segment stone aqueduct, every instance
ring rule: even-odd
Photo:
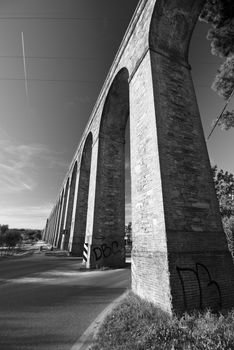
[[[113,267],[123,267],[124,260],[125,192],[124,194],[125,128],[128,118],[130,119],[131,171],[132,201],[133,247],[132,256],[132,290],[143,298],[156,303],[168,312],[210,307],[214,310],[234,306],[234,270],[222,226],[211,173],[208,155],[194,90],[188,58],[188,52],[190,39],[204,0],[140,0],[138,6],[102,89],[64,182],[56,203],[47,222],[44,239],[57,247],[69,250],[73,255],[82,256],[85,242],[88,248],[87,268],[106,266]]]

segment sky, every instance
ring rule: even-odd
[[[64,178],[97,98],[137,4],[137,0],[0,0],[0,152],[0,224],[7,224],[11,227],[42,229],[57,197]],[[198,22],[192,39],[190,51],[190,62],[204,130],[206,137],[210,131],[212,122],[221,112],[224,102],[210,87],[218,67],[222,60],[210,54],[210,44],[206,39],[207,25]],[[211,162],[221,168],[234,173],[232,150],[234,145],[233,130],[226,132],[217,128],[207,144]],[[126,221],[130,221],[129,163],[126,159]],[[28,82],[28,93],[26,93],[24,77],[25,76],[21,32],[24,37],[25,63]]]

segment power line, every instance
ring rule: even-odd
[[[104,55],[103,57],[73,57],[55,56],[25,56],[26,59],[33,59],[58,60],[89,60],[96,61],[99,59],[104,59]],[[20,55],[0,55],[0,59],[3,58],[10,58],[21,59],[24,57]]]
[[[47,82],[66,82],[83,83],[88,83],[92,84],[99,83],[99,81],[91,81],[85,80],[67,79],[49,79],[31,78],[27,78],[27,81]],[[26,79],[22,78],[4,78],[0,77],[0,81],[23,81]]]
[[[230,102],[231,99],[234,94],[234,87],[231,93],[226,102],[225,106],[224,106],[222,111],[219,117],[217,118],[215,123],[212,129],[211,130],[210,134],[208,135],[207,139],[208,141],[211,136],[219,121],[223,115],[227,107]]]
[[[0,17],[0,20],[42,20],[61,20],[82,21],[129,21],[129,18],[93,18],[75,17],[53,17],[35,16],[3,16],[5,17]]]

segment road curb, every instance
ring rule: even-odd
[[[94,338],[98,331],[99,327],[108,314],[118,305],[120,304],[123,299],[127,296],[128,292],[129,291],[124,292],[121,296],[117,298],[102,311],[90,325],[82,335],[71,348],[70,350],[88,350],[90,346],[93,342]]]

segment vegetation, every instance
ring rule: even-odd
[[[225,217],[222,218],[223,226],[226,235],[229,251],[230,251],[233,258],[234,260],[234,216],[229,217],[231,218]]]
[[[181,317],[175,316],[171,317],[160,309],[155,307],[153,304],[144,301],[130,292],[126,299],[109,314],[100,328],[93,344],[89,350],[108,350],[112,349],[119,350],[156,350],[169,349],[180,350],[184,349],[197,350],[229,350],[234,349],[234,311],[224,314],[213,314],[209,311],[199,312],[195,312],[191,314],[185,314]]]
[[[234,93],[234,4],[233,0],[207,0],[199,19],[211,24],[211,28],[208,32],[207,38],[211,41],[211,50],[212,54],[221,57],[223,61],[215,77],[212,87],[216,92],[226,100],[228,100]],[[222,128],[227,130],[234,126],[234,110],[224,112],[219,122],[219,124]]]
[[[15,248],[20,246],[21,242],[31,242],[31,243],[39,239],[41,239],[41,231],[39,230],[16,229],[11,229],[6,225],[0,225],[0,239],[1,255],[3,252],[13,252]]]
[[[222,219],[223,226],[227,239],[229,249],[234,259],[234,175],[226,171],[226,172],[217,169],[217,166],[212,167],[214,183],[215,184],[216,194],[219,202],[219,206]]]
[[[229,218],[234,215],[234,175],[228,172],[224,172],[221,168],[221,170],[218,170],[217,166],[213,166],[215,167],[212,167],[214,183],[215,184],[216,194],[219,202],[220,212],[222,217],[227,217]]]

